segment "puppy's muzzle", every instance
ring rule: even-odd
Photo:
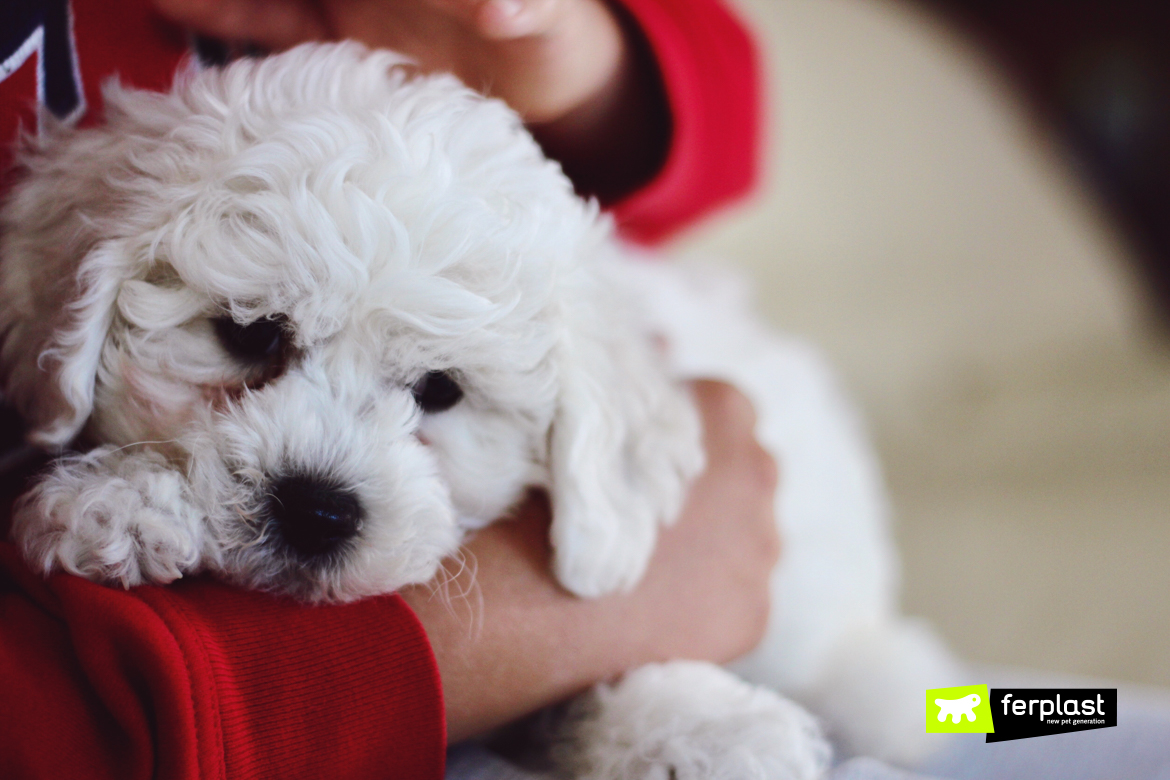
[[[359,533],[364,517],[363,507],[354,492],[316,477],[295,475],[281,477],[273,483],[267,499],[267,511],[286,543],[301,556],[309,559],[330,555]]]

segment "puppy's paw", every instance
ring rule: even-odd
[[[60,569],[89,579],[128,587],[146,582],[167,583],[195,569],[200,562],[203,533],[203,515],[190,500],[188,482],[157,453],[100,448],[86,454],[61,458],[50,473],[17,503],[13,519],[13,535],[29,565],[45,574]]]
[[[832,753],[814,719],[797,705],[764,688],[750,685],[713,664],[680,661],[643,667],[628,674],[615,686],[600,685],[573,704],[553,756],[558,764],[576,777],[591,780],[815,780],[826,774]]]

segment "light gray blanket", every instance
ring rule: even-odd
[[[1117,684],[1102,680],[999,669],[987,669],[987,682],[993,687],[1118,687],[1118,727],[987,744],[982,734],[958,735],[925,764],[912,770],[898,768],[864,757],[848,758],[834,767],[829,780],[1170,780],[1170,691]],[[448,753],[447,780],[550,780],[546,777],[519,769],[477,745],[455,745]]]

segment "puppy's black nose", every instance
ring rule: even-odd
[[[277,522],[281,533],[289,545],[304,556],[312,557],[331,553],[358,533],[363,519],[363,510],[357,497],[353,492],[317,478],[305,476],[285,476],[274,482],[268,500],[268,512]]]

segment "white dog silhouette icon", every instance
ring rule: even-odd
[[[972,710],[981,703],[981,696],[973,693],[954,700],[937,698],[934,702],[939,708],[938,720],[943,723],[949,714],[952,719],[952,723],[956,724],[960,723],[964,715],[972,722],[976,722],[976,716]]]

